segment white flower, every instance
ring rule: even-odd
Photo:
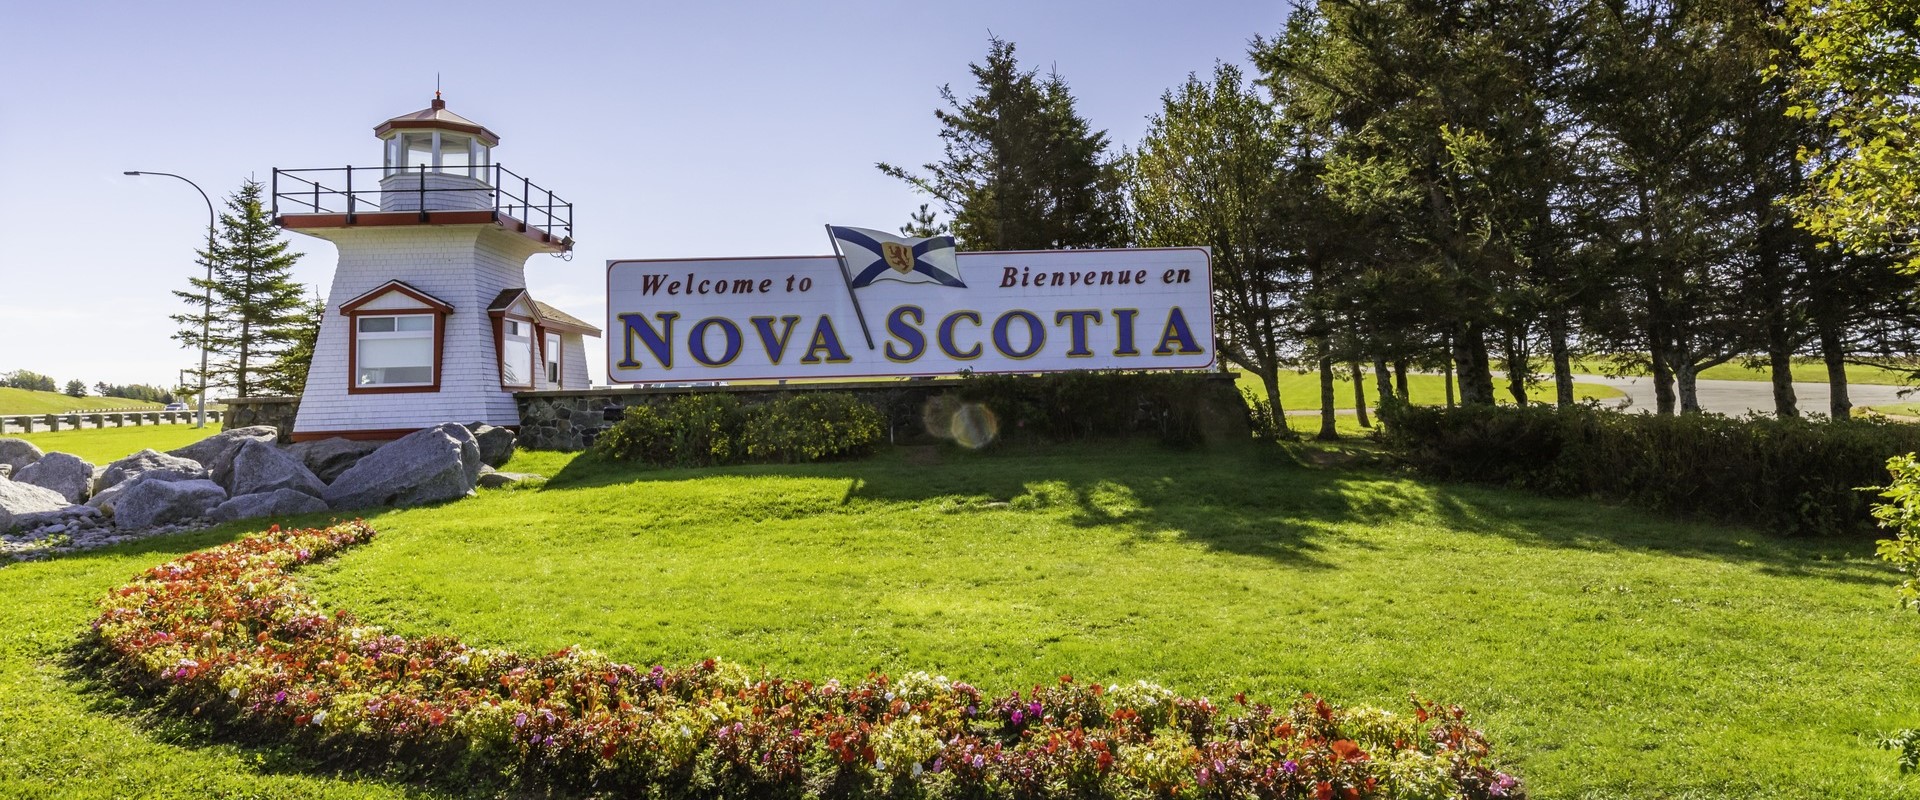
[[[918,763],[914,763],[911,769],[911,773],[914,778],[920,777],[923,771],[922,765]]]
[[[317,726],[323,724],[328,715],[328,711],[322,710],[315,713],[312,718],[312,724]]]
[[[228,694],[231,699],[235,699],[237,700],[241,693],[240,689],[236,687],[230,690]]]

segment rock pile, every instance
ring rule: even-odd
[[[232,429],[168,453],[146,450],[99,467],[66,453],[46,453],[24,440],[0,438],[0,562],[94,547],[237,520],[441,502],[471,496],[477,486],[499,486],[539,476],[494,472],[511,458],[516,441],[512,430],[479,424],[444,423],[386,443],[328,439],[281,447],[271,426]]]

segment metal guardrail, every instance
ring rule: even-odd
[[[546,189],[496,163],[483,166],[433,168],[424,164],[413,168],[371,167],[341,167],[290,169],[274,168],[272,179],[272,216],[276,221],[283,215],[283,202],[289,214],[346,214],[350,223],[357,214],[383,211],[382,197],[393,192],[381,187],[388,176],[416,174],[418,178],[415,187],[396,191],[416,196],[416,205],[407,211],[419,211],[424,222],[430,212],[427,197],[451,192],[458,198],[484,194],[488,203],[484,210],[512,218],[557,239],[571,242],[573,206]],[[436,187],[428,185],[430,175],[452,175],[470,177],[488,183],[485,187]]]
[[[132,426],[174,424],[193,424],[196,419],[196,411],[149,411],[123,412],[79,412],[60,414],[0,415],[0,434],[50,432],[66,429],[77,430]],[[207,417],[208,423],[217,423],[223,420],[223,411],[208,410]]]

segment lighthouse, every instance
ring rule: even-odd
[[[526,289],[525,265],[533,255],[565,255],[573,249],[572,205],[494,159],[501,137],[486,127],[450,111],[438,91],[428,108],[388,119],[373,129],[384,153],[379,166],[273,170],[273,218],[283,229],[331,241],[339,252],[318,339],[292,434],[295,441],[329,438],[388,439],[445,422],[518,426],[515,392],[590,387],[583,337],[600,335],[598,328],[535,299]]]

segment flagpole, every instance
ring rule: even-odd
[[[844,283],[851,299],[865,339],[870,351],[876,349],[854,288],[848,266],[843,253],[838,244],[838,238],[833,234],[831,224],[826,224],[825,227],[839,263]]]

